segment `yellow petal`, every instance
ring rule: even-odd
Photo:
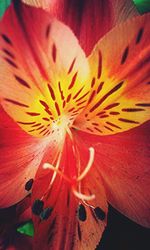
[[[101,135],[113,134],[133,128],[141,124],[150,119],[150,38],[149,34],[150,26],[150,14],[148,14],[143,16],[137,17],[118,26],[105,36],[96,46],[93,52],[89,58],[92,73],[91,78],[91,92],[88,104],[82,113],[77,118],[74,124],[75,127],[88,132]]]
[[[0,95],[2,105],[9,115],[27,132],[36,136],[42,136],[50,134],[61,127],[65,128],[69,124],[73,121],[76,115],[80,113],[83,108],[86,104],[90,86],[86,84],[89,70],[88,63],[84,54],[79,45],[77,40],[69,28],[56,20],[52,20],[46,12],[40,9],[25,6],[21,6],[18,13],[12,5],[4,17],[0,25],[1,32],[0,43],[1,52],[0,53]],[[20,18],[19,13],[23,13]]]

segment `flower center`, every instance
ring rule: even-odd
[[[64,117],[64,121],[59,119],[56,123],[55,121],[54,126],[61,126],[61,131],[63,127],[63,129],[66,134],[64,138],[65,138],[65,143],[63,143],[57,156],[57,161],[54,163],[56,164],[52,163],[45,162],[43,165],[43,169],[48,169],[54,172],[52,176],[47,190],[50,190],[55,180],[57,175],[58,175],[70,186],[70,190],[79,201],[81,203],[85,203],[85,201],[89,201],[95,199],[95,195],[93,194],[88,195],[83,193],[82,192],[83,188],[82,187],[83,179],[86,177],[90,170],[93,164],[94,160],[95,152],[93,147],[89,147],[89,158],[87,163],[85,167],[81,163],[80,155],[78,149],[78,148],[72,135],[72,133],[70,129],[67,125],[67,119],[66,121]],[[66,153],[69,154],[70,159],[69,160],[67,156],[67,162],[63,160],[64,157]],[[42,198],[42,199],[46,196],[49,191],[47,191]]]
[[[44,163],[43,165],[43,169],[49,169],[53,171],[54,173],[53,177],[50,183],[50,187],[51,186],[56,176],[56,174],[58,174],[67,182],[71,185],[71,189],[73,193],[78,199],[82,201],[82,202],[91,200],[95,199],[95,195],[94,194],[90,195],[86,195],[81,193],[81,181],[83,180],[90,170],[94,161],[94,149],[95,148],[91,147],[89,149],[89,160],[85,168],[82,173],[79,174],[77,178],[71,177],[73,178],[71,178],[66,175],[60,170],[59,169],[61,153],[59,155],[58,160],[56,166],[51,165],[53,164],[48,163]]]

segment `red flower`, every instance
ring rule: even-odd
[[[16,203],[28,194],[32,188],[32,209],[35,228],[34,249],[94,249],[107,223],[107,201],[111,203],[114,207],[135,221],[145,226],[149,226],[150,222],[149,165],[149,123],[142,124],[150,119],[150,91],[149,87],[150,73],[149,55],[150,49],[149,40],[149,14],[134,18],[118,25],[97,43],[90,56],[86,57],[77,40],[69,27],[54,19],[47,13],[41,9],[26,6],[15,1],[6,12],[0,24],[1,35],[0,42],[1,49],[0,68],[1,125],[1,165],[0,170],[1,180],[0,198],[2,207]],[[80,43],[88,55],[98,38],[114,25],[117,14],[112,15],[108,22],[104,21],[107,28],[98,33],[98,23],[102,20],[95,19],[96,27],[91,34],[89,27],[91,18],[89,5],[85,5],[80,25],[84,27],[77,32],[77,24],[61,15],[60,8],[53,7],[57,17],[69,24],[79,38]],[[127,14],[126,9],[122,14],[122,19],[126,19]],[[111,12],[116,9],[104,4]],[[62,10],[66,13],[66,7]],[[73,7],[69,11],[74,12]],[[87,20],[88,29],[85,25]],[[91,5],[92,9],[96,5]]]

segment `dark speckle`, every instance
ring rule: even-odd
[[[43,220],[47,220],[51,214],[53,209],[50,207],[49,208],[45,208],[40,215],[40,218]]]
[[[99,207],[96,207],[94,210],[95,214],[98,219],[103,221],[105,219],[106,215],[104,211]]]
[[[121,64],[124,64],[128,56],[129,48],[130,47],[126,47],[122,55],[121,62]]]
[[[86,209],[85,208],[82,204],[80,204],[78,210],[78,216],[79,220],[84,221],[85,221],[87,217],[86,213]]]
[[[141,28],[138,33],[136,39],[136,44],[139,44],[142,38],[144,30],[145,29]]]
[[[31,179],[27,181],[25,185],[25,190],[30,191],[32,187],[34,181],[35,180]]]
[[[32,206],[32,213],[36,215],[40,215],[41,214],[43,210],[44,202],[42,200],[36,199],[38,200],[35,200]]]

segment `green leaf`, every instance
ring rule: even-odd
[[[11,2],[11,0],[0,0],[0,17],[2,17],[5,11],[10,4]]]
[[[138,10],[141,14],[148,12],[150,12],[150,0],[133,0],[133,1],[135,4]]]
[[[33,222],[31,221],[29,221],[25,223],[17,228],[17,232],[22,233],[20,234],[25,234],[25,235],[33,237],[34,235],[34,229]]]

